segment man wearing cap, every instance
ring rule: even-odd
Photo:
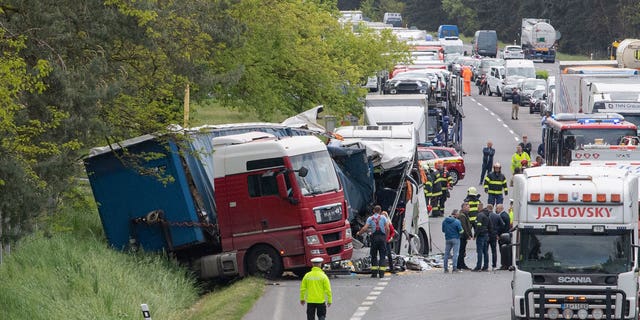
[[[300,286],[300,303],[303,307],[306,302],[307,306],[307,320],[315,320],[316,312],[319,320],[324,320],[326,316],[326,308],[332,304],[332,293],[329,279],[328,277],[321,268],[324,259],[320,257],[311,258],[312,265],[312,269],[304,276]]]
[[[501,164],[497,162],[493,166],[493,171],[488,174],[485,178],[484,183],[484,189],[485,193],[488,193],[488,204],[492,205],[501,204],[503,203],[503,192],[504,196],[508,195],[508,190],[506,177],[501,172]]]
[[[521,97],[516,87],[515,86],[512,90],[512,108],[511,119],[514,120],[518,120],[519,106],[521,99]]]
[[[386,268],[384,262],[384,258],[386,255],[386,242],[387,238],[386,235],[390,233],[389,221],[381,214],[382,210],[381,205],[376,205],[373,210],[373,216],[368,217],[365,224],[356,234],[358,236],[370,229],[372,230],[370,254],[371,256],[371,277],[374,278],[378,277],[383,279]]]

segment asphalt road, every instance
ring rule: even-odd
[[[366,275],[339,276],[331,279],[334,303],[328,310],[328,319],[363,319],[491,319],[495,320],[510,319],[510,283],[512,275],[510,271],[476,272],[464,272],[456,274],[444,274],[440,268],[421,272],[410,271],[382,279],[373,279]],[[475,86],[472,90],[472,97],[466,97],[464,103],[465,114],[463,147],[465,151],[466,177],[458,183],[446,205],[446,214],[459,207],[469,186],[476,186],[479,191],[481,156],[482,150],[488,140],[493,141],[496,151],[495,160],[502,163],[506,176],[510,180],[510,159],[523,134],[527,134],[535,152],[541,139],[540,115],[527,113],[529,109],[521,106],[519,120],[510,120],[511,102],[503,102],[497,97],[478,96]],[[305,308],[298,303],[299,278],[289,277],[269,284],[263,296],[243,319],[247,320],[262,319],[305,319]],[[432,218],[431,222],[433,252],[441,252],[444,248],[444,235],[440,232],[442,218]],[[473,267],[476,261],[475,246],[471,241],[467,248],[467,265]],[[536,63],[536,67],[548,70],[554,76],[557,65]],[[481,199],[486,203],[486,195]]]

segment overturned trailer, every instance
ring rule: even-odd
[[[371,207],[376,204],[381,205],[383,209],[389,212],[393,224],[400,235],[392,242],[392,249],[397,254],[428,254],[430,250],[430,234],[427,207],[416,158],[416,135],[414,127],[409,125],[400,125],[396,126],[348,126],[336,128],[335,133],[343,138],[339,148],[347,149],[366,150],[367,161],[365,165],[369,167],[369,175],[373,180],[373,192],[370,191],[370,185],[360,189],[361,193],[368,201],[362,201],[360,208],[351,203],[350,208],[349,220],[354,231],[363,226],[367,218],[371,213]],[[346,165],[342,171],[352,171]],[[362,165],[362,161],[353,161],[354,164]],[[344,162],[338,162],[338,166],[344,166]],[[335,147],[329,147],[329,153]]]

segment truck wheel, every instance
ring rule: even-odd
[[[418,252],[423,255],[428,255],[430,251],[428,238],[426,234],[425,234],[423,230],[419,230],[418,233],[419,238],[420,248]]]
[[[281,257],[278,254],[272,247],[264,245],[259,245],[252,249],[248,255],[247,264],[248,271],[250,275],[262,277],[269,279],[274,279],[281,276],[283,272],[283,265]]]
[[[453,169],[449,171],[449,176],[450,176],[452,181],[452,185],[454,185],[455,186],[458,182],[459,178],[459,174],[455,169],[454,171]]]

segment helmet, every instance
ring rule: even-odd
[[[521,160],[521,164],[522,166],[526,166],[528,165],[528,161],[526,159],[522,159],[524,160]]]
[[[439,159],[435,161],[435,166],[436,168],[440,168],[443,167],[444,163],[444,160],[440,159]]]
[[[497,163],[494,163],[493,168],[501,168],[501,164],[499,162],[495,162]]]
[[[472,186],[468,188],[467,194],[470,195],[478,195],[477,189],[474,187]]]

